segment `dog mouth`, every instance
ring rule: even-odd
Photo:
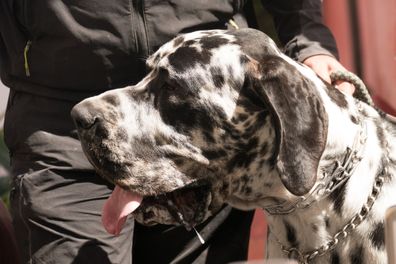
[[[200,182],[195,182],[184,187],[175,190],[171,192],[153,196],[142,196],[129,190],[125,190],[118,186],[116,186],[112,194],[103,207],[102,216],[102,222],[107,232],[114,235],[119,235],[128,216],[131,215],[139,222],[145,225],[153,225],[159,223],[163,224],[182,225],[189,231],[196,225],[203,222],[208,216],[208,210],[211,203],[211,187],[209,182]]]

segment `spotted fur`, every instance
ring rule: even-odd
[[[159,223],[181,224],[168,202],[177,200],[176,209],[187,217],[188,225],[194,226],[213,214],[225,203],[241,209],[259,208],[294,200],[310,191],[322,173],[331,171],[335,160],[342,158],[347,147],[351,148],[362,121],[367,126],[367,139],[362,160],[349,180],[329,196],[314,203],[311,207],[283,215],[268,215],[269,231],[267,251],[267,258],[284,258],[289,256],[281,250],[280,242],[284,247],[295,247],[306,253],[326,244],[360,209],[370,194],[375,177],[386,167],[389,172],[381,192],[367,218],[344,240],[339,242],[333,251],[313,259],[311,263],[387,263],[384,248],[384,213],[387,208],[396,203],[395,183],[396,163],[396,126],[382,118],[375,110],[326,84],[309,69],[286,57],[265,34],[251,29],[234,31],[200,31],[182,35],[167,43],[148,59],[149,74],[138,84],[109,92],[84,100],[73,109],[72,115],[78,128],[84,151],[101,176],[118,185],[145,196],[142,206],[132,214],[138,221],[147,224]]]

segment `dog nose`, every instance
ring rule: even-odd
[[[71,112],[71,116],[73,120],[75,125],[78,129],[87,130],[91,128],[97,123],[98,119],[98,117],[93,114],[90,110],[88,106],[83,103],[78,104],[72,108]]]

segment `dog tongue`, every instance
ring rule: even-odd
[[[128,215],[138,208],[142,201],[143,197],[139,195],[129,191],[124,190],[117,185],[111,195],[105,203],[102,212],[102,222],[107,232],[114,235],[118,235],[120,233]]]

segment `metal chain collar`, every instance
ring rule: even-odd
[[[372,208],[381,191],[384,182],[386,177],[390,175],[388,169],[385,165],[382,170],[376,177],[373,185],[372,190],[365,203],[361,208],[360,211],[353,216],[327,243],[312,251],[302,252],[298,248],[292,247],[288,248],[282,244],[278,238],[276,238],[276,242],[280,245],[282,251],[287,254],[289,258],[293,258],[297,260],[301,264],[307,264],[316,257],[324,255],[335,248],[339,242],[343,240],[355,229],[364,221]],[[386,142],[384,147],[385,151],[384,160],[385,158],[384,164],[390,164],[389,155],[389,144]],[[332,186],[338,186],[341,184],[337,183]]]
[[[331,174],[323,173],[319,180],[307,196],[302,196],[291,202],[287,201],[283,203],[264,207],[267,212],[272,215],[282,215],[291,213],[298,209],[304,209],[310,207],[315,202],[317,202],[325,198],[349,179],[362,159],[362,156],[367,138],[367,130],[364,122],[354,140],[352,147],[346,149],[344,157],[342,161],[338,160],[335,161],[335,167]]]
[[[314,250],[307,252],[302,252],[298,249],[294,247],[290,248],[285,247],[279,240],[277,242],[279,243],[282,250],[284,252],[290,257],[296,258],[298,262],[302,264],[306,264],[313,259],[318,256],[323,256],[328,252],[334,249],[340,241],[344,239],[358,226],[365,220],[372,207],[377,199],[383,185],[385,178],[389,173],[387,168],[384,168],[382,172],[376,177],[371,193],[367,199],[366,203],[362,207],[358,213],[354,215],[350,221],[346,224],[334,235],[330,241],[318,248]]]
[[[316,202],[326,197],[345,182],[347,181],[352,174],[362,158],[360,155],[363,151],[367,137],[366,134],[366,127],[360,129],[360,131],[355,139],[352,148],[347,148],[345,153],[344,160],[341,162],[337,160],[335,168],[330,176],[324,172],[319,180],[320,180],[307,196],[302,196],[292,202],[286,201],[281,204],[266,206],[264,209],[270,214],[275,215],[288,214],[293,212],[297,209],[307,208],[314,202]],[[343,81],[347,81],[353,84],[356,88],[355,97],[373,107],[375,107],[367,88],[361,79],[356,75],[351,72],[345,71],[335,71],[337,72],[332,72],[330,76],[332,83],[334,83],[339,80]],[[358,105],[358,111],[361,112],[361,105]],[[358,123],[362,123],[359,119]],[[363,124],[365,126],[364,121]]]

